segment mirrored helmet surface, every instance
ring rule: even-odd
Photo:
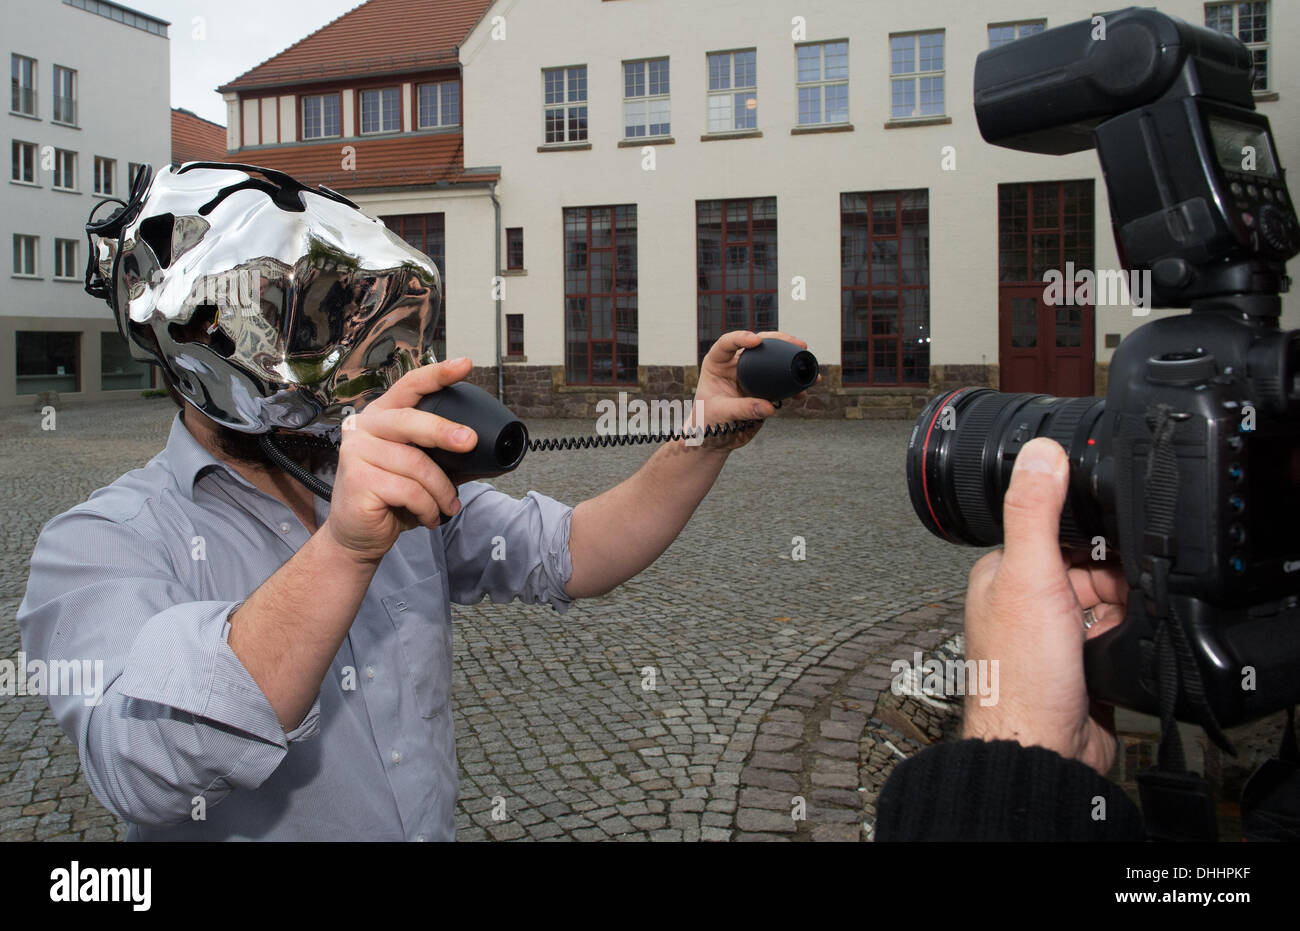
[[[308,187],[280,172],[243,165],[195,162],[155,173],[145,165],[133,181],[129,200],[105,219],[100,204],[86,226],[91,250],[86,275],[86,291],[107,300],[135,359],[158,365],[187,402],[221,425],[247,433],[287,430],[336,438],[343,419],[381,394],[406,371],[434,361],[434,335],[440,311],[442,285],[434,263],[335,191]]]

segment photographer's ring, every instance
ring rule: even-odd
[[[1098,620],[1094,612],[1093,608],[1086,608],[1083,612],[1083,626],[1086,632],[1087,631],[1097,624]]]

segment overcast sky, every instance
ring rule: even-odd
[[[225,104],[214,89],[229,81],[356,6],[362,0],[122,0],[126,5],[170,22],[171,70],[171,106],[183,107],[224,126],[226,120]]]

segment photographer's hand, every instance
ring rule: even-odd
[[[1061,550],[1058,541],[1060,514],[1065,501],[1069,465],[1064,449],[1052,440],[1038,438],[1027,444],[1018,456],[1004,503],[1004,547],[983,557],[971,571],[966,601],[966,652],[968,659],[998,661],[999,698],[995,705],[983,706],[976,696],[965,704],[964,736],[990,740],[1012,740],[1026,746],[1041,746],[1086,764],[1105,776],[1115,759],[1115,739],[1109,728],[1112,709],[1099,709],[1098,716],[1091,715],[1082,662],[1084,641],[1117,625],[1124,617],[1128,588],[1120,570],[1087,560],[1087,552],[1072,557]],[[1083,611],[1091,607],[1098,623],[1085,632]]]

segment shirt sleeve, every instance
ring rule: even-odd
[[[33,553],[27,592],[17,614],[27,660],[80,664],[97,686],[78,695],[49,695],[50,707],[63,730],[76,742],[86,780],[99,801],[126,821],[148,825],[180,824],[198,809],[216,804],[234,790],[255,788],[267,779],[287,753],[290,742],[309,738],[319,731],[319,698],[299,726],[285,735],[272,706],[228,644],[229,618],[242,602],[199,601],[179,581],[164,547],[126,524],[87,510],[74,509],[52,520],[41,533]]]
[[[483,483],[467,482],[458,489],[462,510],[440,530],[445,555],[450,599],[459,604],[475,604],[486,595],[495,603],[505,603],[517,598],[526,603],[546,603],[563,615],[573,602],[564,589],[572,573],[570,534],[572,508],[534,491],[519,499],[513,498]]]

